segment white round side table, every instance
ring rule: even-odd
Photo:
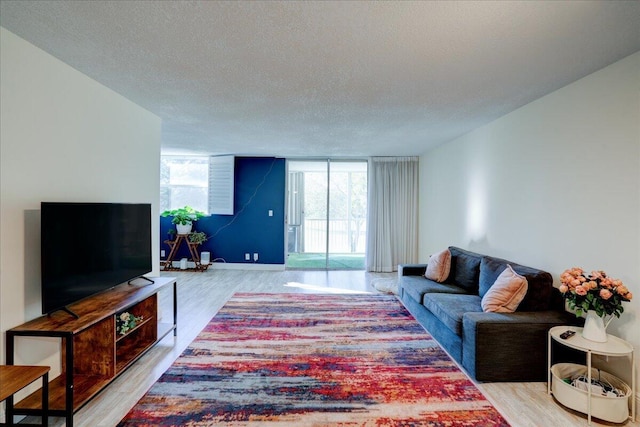
[[[615,357],[629,357],[631,364],[631,387],[632,391],[631,396],[632,399],[631,420],[635,421],[636,410],[635,406],[636,386],[635,360],[634,347],[628,342],[609,333],[607,342],[596,342],[585,339],[582,335],[583,327],[567,326],[557,326],[550,329],[548,335],[548,394],[552,394],[551,350],[552,340],[564,346],[578,350],[586,353],[586,357],[588,378],[588,383],[591,384],[592,355],[599,355]],[[591,404],[592,392],[591,387],[587,387],[588,391],[587,404],[587,410],[588,424],[591,424]],[[575,331],[574,335],[566,339],[561,338],[560,335],[568,330]]]

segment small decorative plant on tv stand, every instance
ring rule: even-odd
[[[176,225],[177,234],[190,234],[193,223],[206,215],[204,212],[198,211],[189,206],[184,206],[186,207],[162,212],[161,216],[164,217],[172,216],[172,223]]]
[[[116,330],[119,335],[125,335],[136,327],[138,323],[142,321],[145,318],[142,316],[136,316],[130,313],[125,311],[116,316]]]

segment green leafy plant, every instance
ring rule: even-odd
[[[143,320],[143,316],[135,316],[128,312],[123,312],[117,316],[116,321],[116,330],[120,335],[124,335],[136,327],[137,323]]]
[[[193,232],[188,235],[189,242],[194,243],[202,244],[204,242],[208,239],[208,236],[203,232]]]
[[[206,216],[204,212],[198,211],[189,206],[184,206],[186,207],[172,210],[167,210],[161,213],[161,216],[164,217],[172,216],[172,223],[174,224],[187,225],[196,221]]]

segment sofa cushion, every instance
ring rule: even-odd
[[[462,294],[429,293],[424,296],[424,306],[449,329],[460,337],[462,333],[462,320],[465,313],[474,312],[482,312],[481,299],[478,295]]]
[[[404,276],[401,280],[401,284],[407,294],[420,304],[423,304],[423,298],[426,293],[441,293],[464,294],[465,290],[454,285],[443,283],[438,283],[428,279],[426,279],[422,276]]]
[[[425,275],[426,278],[440,283],[445,281],[449,275],[451,263],[451,254],[448,248],[438,253],[432,255],[429,259]]]
[[[494,283],[481,299],[481,306],[485,312],[514,313],[524,297],[528,288],[526,278],[516,273],[509,264],[498,277]]]
[[[449,277],[446,281],[462,287],[470,293],[476,294],[478,293],[479,269],[481,260],[483,256],[479,254],[451,246],[449,249],[451,253],[451,269]]]
[[[506,268],[507,262],[504,260],[487,256],[484,256],[481,261],[479,276],[479,296],[483,297],[494,283],[498,277],[504,270]]]
[[[482,297],[495,282],[497,278],[504,270],[508,264],[512,266],[513,270],[527,279],[528,286],[528,290],[523,300],[518,307],[518,311],[539,311],[546,310],[551,308],[551,300],[553,289],[553,277],[547,272],[537,269],[516,264],[506,260],[489,256],[484,256],[481,261],[479,279],[479,295]]]

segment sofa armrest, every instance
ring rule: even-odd
[[[465,314],[463,318],[463,351],[462,364],[473,377],[480,381],[547,381],[547,353],[548,332],[551,327],[562,325],[575,324],[575,316],[567,312],[557,311],[539,311],[537,312],[493,313],[478,312]]]
[[[426,273],[427,264],[399,264],[398,267],[398,277],[407,276],[422,276]]]

